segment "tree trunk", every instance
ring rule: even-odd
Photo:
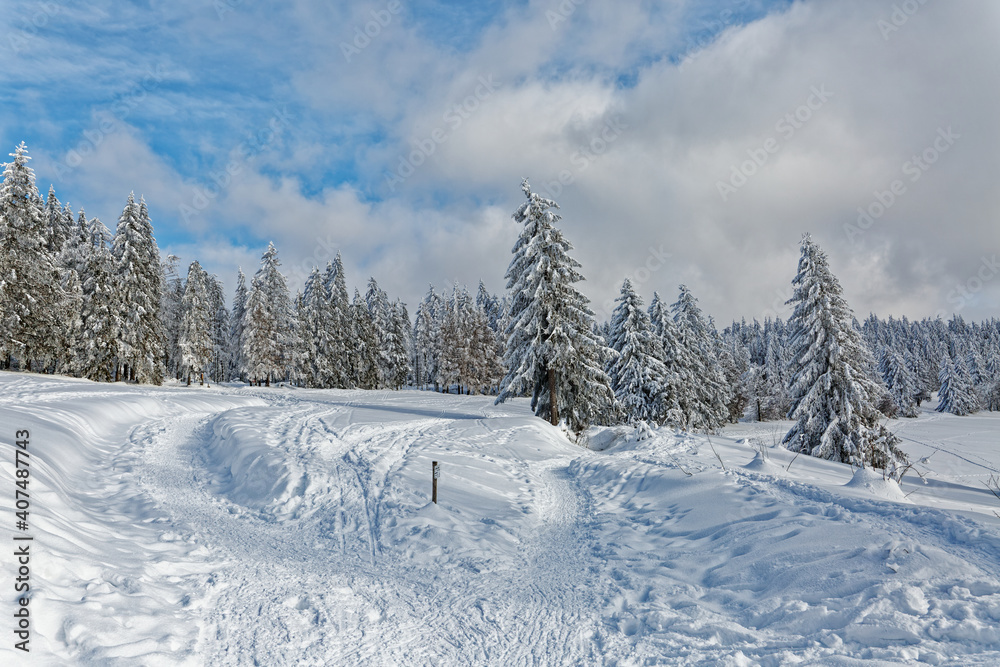
[[[200,375],[200,385],[203,386],[204,386],[204,372],[201,372]]]
[[[189,386],[191,385],[191,375],[189,371],[187,375],[187,380],[186,385]]]
[[[762,421],[761,416],[761,408],[760,399],[758,398],[756,402],[757,404],[757,420],[758,422]]]
[[[553,426],[558,425],[559,421],[558,409],[556,397],[556,375],[554,369],[550,368],[548,371],[548,375],[550,399],[550,422]]]
[[[270,377],[268,374],[265,379],[265,387],[270,387]]]

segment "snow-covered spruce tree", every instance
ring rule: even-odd
[[[82,317],[83,321],[83,348],[78,370],[82,376],[95,381],[109,382],[114,380],[116,361],[120,356],[121,329],[124,325],[123,310],[114,269],[114,261],[110,251],[111,233],[96,216],[90,222],[88,230],[89,246],[84,273]]]
[[[471,351],[469,347],[472,303],[467,290],[456,283],[453,287],[451,296],[446,300],[441,325],[441,338],[442,348],[438,373],[435,382],[440,382],[449,393],[452,385],[456,385],[459,394],[463,393],[463,385],[468,380]]]
[[[557,425],[562,419],[573,432],[580,432],[592,423],[607,423],[618,417],[619,409],[603,366],[612,353],[594,331],[594,318],[587,299],[572,285],[584,279],[578,270],[581,265],[567,254],[573,248],[555,224],[561,218],[550,209],[559,208],[556,203],[531,191],[528,179],[523,179],[522,189],[527,199],[512,216],[523,228],[512,250],[514,256],[506,273],[511,300],[505,356],[506,373],[496,402],[501,403],[511,397],[531,394],[534,413]]]
[[[942,347],[939,378],[940,384],[938,395],[939,402],[936,408],[937,412],[947,412],[959,416],[965,416],[980,411],[980,405],[979,398],[972,383],[961,357],[953,359],[947,347]]]
[[[469,352],[470,351],[469,373],[466,383],[475,392],[493,393],[504,375],[502,360],[502,347],[498,336],[491,324],[491,316],[489,311],[476,306],[470,314]]]
[[[65,225],[64,213],[63,208],[55,194],[54,188],[51,184],[44,204],[43,215],[46,225],[46,246],[49,253],[54,256],[59,254],[69,234],[69,230]]]
[[[63,245],[57,261],[58,265],[65,270],[74,270],[83,284],[86,280],[85,275],[87,259],[90,251],[90,238],[89,227],[85,213],[82,208],[76,221],[73,225],[67,238]]]
[[[210,365],[213,350],[211,333],[212,313],[207,284],[207,274],[196,260],[189,265],[181,307],[181,320],[178,341],[180,367],[189,386],[192,374],[198,374],[200,384],[204,385],[205,373]]]
[[[350,309],[351,317],[351,350],[348,356],[351,364],[351,385],[363,389],[374,389],[378,387],[379,379],[379,358],[375,328],[370,312],[366,303],[361,296],[356,288]]]
[[[391,335],[392,345],[390,349],[391,366],[393,373],[389,378],[389,385],[395,389],[399,389],[405,385],[410,377],[410,367],[409,362],[412,344],[411,335],[411,325],[409,315],[405,305],[397,298],[391,305]]]
[[[338,252],[333,262],[327,264],[324,276],[324,284],[329,300],[329,308],[331,333],[330,348],[328,352],[330,368],[330,386],[338,388],[350,388],[354,386],[351,376],[351,364],[348,357],[353,345],[352,336],[353,319],[350,300],[347,290],[345,273],[341,256]]]
[[[332,367],[333,329],[332,321],[331,303],[323,280],[318,268],[314,268],[306,281],[300,304],[297,310],[298,326],[300,341],[300,353],[297,363],[300,381],[307,387],[332,387]]]
[[[237,284],[234,296],[233,307],[230,315],[229,334],[231,351],[228,375],[229,380],[245,380],[243,355],[242,353],[243,330],[245,319],[246,305],[248,294],[245,275],[240,267],[238,269]]]
[[[842,295],[840,283],[830,271],[825,253],[814,243],[809,235],[804,235],[797,274],[793,280],[793,294],[787,303],[795,306],[789,322],[791,355],[789,365],[791,380],[790,391],[793,402],[788,418],[797,421],[782,440],[790,450],[861,467],[889,469],[907,459],[898,447],[899,440],[881,422],[875,403],[882,391],[878,381],[872,374],[874,364],[859,331],[852,326],[852,312]]]
[[[180,257],[169,255],[162,263],[162,286],[160,313],[163,322],[167,373],[176,379],[180,379],[182,372],[178,343],[181,329],[182,303],[185,288],[184,283],[177,271],[177,263]]]
[[[724,425],[728,420],[729,410],[727,404],[730,397],[730,389],[726,384],[722,370],[715,356],[715,333],[704,319],[696,299],[685,285],[680,285],[678,300],[671,307],[677,343],[672,362],[685,382],[678,394],[678,401],[681,413],[681,427],[687,430],[713,431]]]
[[[916,378],[902,357],[895,351],[888,347],[884,347],[880,356],[879,369],[890,395],[898,410],[900,416],[908,418],[914,418],[918,416],[916,397],[918,392]]]
[[[674,422],[679,419],[677,397],[669,394],[671,388],[667,382],[668,371],[663,361],[663,350],[659,337],[654,333],[648,313],[644,310],[642,300],[634,290],[629,279],[625,279],[610,321],[608,345],[616,354],[607,365],[611,386],[626,418],[631,422],[643,421],[655,424]]]
[[[161,284],[162,278],[159,252],[144,201],[136,204],[134,194],[130,194],[117,226],[112,247],[112,251],[124,315],[121,344],[116,371],[116,381],[121,371],[125,379],[142,383],[161,384],[164,374],[165,340],[160,314]]]
[[[45,370],[64,356],[65,333],[62,319],[65,296],[62,290],[62,275],[48,246],[48,229],[40,207],[34,172],[28,165],[30,157],[23,141],[11,155],[13,161],[4,164],[3,181],[0,185],[0,356],[5,357],[5,366],[10,367],[11,357],[16,357],[27,370]]]
[[[386,292],[379,287],[373,276],[369,280],[365,300],[373,323],[378,357],[378,387],[397,388],[401,386],[400,377],[404,383],[409,362],[407,354],[405,338],[398,329],[395,319],[396,315]]]
[[[244,314],[241,347],[244,374],[252,381],[270,386],[271,381],[281,381],[287,377],[290,369],[292,349],[295,341],[292,305],[285,279],[279,270],[280,263],[273,242],[268,247],[262,256],[260,267],[254,277],[248,295]]]
[[[426,296],[417,309],[414,325],[414,371],[416,384],[422,387],[430,383],[434,384],[437,392],[439,383],[438,379],[440,359],[442,350],[441,337],[441,323],[443,319],[444,305],[440,297],[431,284]]]
[[[223,287],[218,277],[213,274],[206,277],[206,285],[212,318],[211,325],[212,355],[209,370],[209,375],[213,381],[217,382],[226,380],[232,349],[228,331],[230,315],[226,305]]]

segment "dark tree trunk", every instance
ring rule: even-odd
[[[548,376],[550,400],[550,423],[553,425],[558,425],[559,421],[558,408],[556,396],[556,374],[554,369],[550,368],[548,371]]]

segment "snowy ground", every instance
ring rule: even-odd
[[[1000,469],[1000,414],[960,418],[932,413],[894,425],[912,458],[930,457],[899,491],[876,480],[853,480],[849,467],[793,456],[773,445],[785,431],[781,424],[740,424],[711,439],[661,431],[642,443],[619,439],[606,452],[583,449],[528,412],[524,402],[494,407],[490,398],[417,393],[232,388],[141,388],[0,372],[0,537],[6,545],[0,566],[5,605],[0,664],[169,665],[583,665],[976,664],[1000,664],[1000,504],[982,484]],[[14,510],[13,439],[16,428],[31,430],[31,660],[13,649]],[[441,461],[440,505],[430,505],[430,461]],[[764,445],[768,460],[756,459],[748,441]]]

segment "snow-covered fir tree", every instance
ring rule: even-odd
[[[236,286],[230,320],[229,332],[231,343],[230,367],[228,376],[230,380],[244,380],[245,376],[243,370],[245,366],[242,353],[243,329],[245,320],[246,304],[248,293],[245,274],[239,266]]]
[[[606,423],[616,418],[619,409],[603,366],[612,353],[595,332],[594,317],[587,300],[573,285],[583,279],[579,263],[567,254],[573,248],[556,226],[560,217],[550,209],[558,208],[557,203],[532,192],[526,178],[521,185],[527,199],[515,212],[512,219],[524,226],[512,250],[514,256],[506,274],[511,300],[504,361],[507,373],[501,384],[497,404],[511,397],[529,394],[534,413],[556,425],[563,420],[572,431],[581,431],[592,423]]]
[[[417,308],[414,324],[413,341],[413,360],[415,383],[421,387],[433,382],[437,391],[439,384],[440,360],[442,352],[441,325],[444,315],[444,303],[431,284],[426,296]]]
[[[182,374],[186,379],[187,385],[191,385],[192,373],[198,377],[200,384],[204,384],[206,372],[210,365],[213,348],[211,335],[212,317],[211,305],[209,301],[207,282],[207,275],[197,260],[189,265],[181,306],[181,321],[178,338],[179,360]]]
[[[664,354],[660,339],[654,331],[648,314],[643,308],[643,302],[633,288],[630,279],[625,279],[611,317],[608,345],[616,353],[606,368],[615,394],[627,419],[632,422],[644,421],[653,424],[680,423],[681,417],[677,396],[672,393],[677,390],[668,381],[669,372],[663,360]]]
[[[351,385],[363,389],[373,389],[379,387],[379,357],[375,327],[367,305],[356,288],[350,309],[351,317],[351,337],[352,345],[348,357],[351,364]]]
[[[3,181],[0,185],[0,354],[9,368],[12,358],[17,358],[25,369],[41,371],[52,367],[66,355],[66,336],[64,320],[67,296],[62,290],[63,276],[48,245],[49,231],[41,208],[33,171],[28,165],[30,157],[23,141],[11,155],[12,161],[4,164]]]
[[[160,316],[163,324],[166,358],[165,362],[167,373],[171,376],[179,379],[182,374],[180,351],[178,344],[181,329],[182,303],[185,288],[184,283],[177,270],[177,265],[179,258],[175,255],[169,255],[162,263],[162,271]]]
[[[888,347],[884,347],[879,360],[879,370],[899,415],[908,418],[918,417],[918,410],[916,399],[918,392],[916,378],[903,358],[894,350]]]
[[[261,264],[252,281],[246,302],[242,326],[241,351],[244,375],[253,382],[270,386],[271,381],[283,381],[289,374],[295,340],[292,306],[285,277],[280,273],[276,247],[271,242],[261,258]]]
[[[680,426],[687,430],[712,431],[722,426],[728,421],[730,392],[716,355],[715,333],[705,320],[695,298],[686,286],[681,284],[677,301],[671,307],[677,344],[671,360],[674,368],[685,382],[679,392]]]
[[[980,401],[962,358],[953,359],[952,355],[947,348],[942,348],[939,377],[940,386],[936,411],[949,413],[960,416],[972,414],[980,410]]]
[[[118,222],[113,242],[112,253],[124,317],[119,354],[116,371],[116,380],[122,372],[125,379],[142,383],[161,384],[165,370],[165,341],[160,312],[161,286],[162,277],[159,252],[144,200],[135,203],[134,194],[130,194]]]
[[[89,225],[84,210],[80,209],[78,218],[73,224],[59,254],[57,264],[65,270],[71,270],[76,272],[82,284],[85,280],[86,264],[90,249],[90,240]]]
[[[334,333],[330,299],[322,277],[318,268],[314,268],[307,279],[297,311],[300,347],[297,363],[300,382],[309,387],[333,387],[333,339]]]
[[[906,458],[898,447],[899,439],[882,424],[875,404],[882,392],[878,380],[872,376],[874,362],[859,332],[852,324],[853,314],[843,296],[840,284],[829,268],[826,254],[806,235],[802,241],[797,274],[793,280],[793,294],[787,303],[795,306],[789,322],[791,353],[790,364],[792,407],[788,417],[796,422],[782,440],[790,450],[862,467],[889,469]]]
[[[405,305],[397,298],[391,305],[391,341],[390,354],[392,373],[389,378],[391,388],[399,389],[407,383],[411,376],[411,371],[409,362],[411,355],[412,340],[411,335],[411,325],[409,315]]]
[[[327,264],[324,280],[324,284],[329,301],[329,315],[330,339],[328,352],[329,360],[330,386],[340,388],[350,388],[355,386],[351,373],[350,353],[353,348],[353,319],[342,259],[339,251],[333,261]]]
[[[399,388],[405,381],[409,362],[405,336],[399,329],[395,311],[385,291],[380,288],[373,276],[368,283],[365,299],[374,328],[378,361],[378,387]]]
[[[86,253],[86,262],[84,270],[82,315],[83,325],[83,346],[79,363],[79,371],[82,376],[95,381],[109,382],[114,380],[116,363],[121,354],[120,342],[124,325],[123,310],[110,247],[112,234],[96,216],[89,222],[88,235],[89,249]]]
[[[441,353],[437,376],[434,382],[440,382],[448,393],[452,386],[456,385],[459,393],[463,393],[463,386],[468,379],[472,351],[469,347],[472,312],[473,307],[467,290],[455,284],[452,289],[451,296],[447,299],[441,323]]]
[[[227,378],[232,352],[232,340],[229,335],[230,315],[226,305],[224,290],[219,278],[215,274],[206,276],[206,285],[211,315],[211,330],[212,354],[209,369],[209,375],[213,381],[223,381]]]

